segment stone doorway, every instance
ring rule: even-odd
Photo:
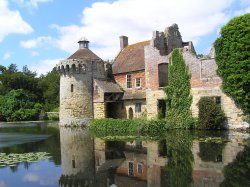
[[[129,119],[133,119],[133,110],[130,106],[129,111]]]

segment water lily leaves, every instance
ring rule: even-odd
[[[51,156],[49,156],[49,153],[43,152],[35,152],[33,153],[22,153],[24,154],[11,153],[7,155],[6,153],[0,153],[0,168],[8,166],[10,167],[14,167],[19,163],[26,162],[30,163],[31,162],[37,162],[39,160],[43,160],[51,158]]]

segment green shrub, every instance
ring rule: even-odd
[[[220,106],[216,104],[213,97],[203,97],[199,100],[198,105],[199,110],[198,121],[198,128],[203,129],[222,129],[226,119],[225,115]]]

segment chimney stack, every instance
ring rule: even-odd
[[[126,36],[122,36],[118,37],[120,38],[120,50],[124,49],[127,45],[128,47],[128,37]]]

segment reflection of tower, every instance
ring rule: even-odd
[[[58,72],[60,73],[60,125],[65,125],[76,124],[78,125],[87,124],[88,121],[93,118],[93,82],[93,78],[105,78],[104,62],[88,48],[89,41],[83,37],[79,42],[79,49],[72,55],[67,59],[60,62],[57,65]]]
[[[61,177],[59,181],[60,186],[66,186],[70,184],[73,186],[85,186],[85,184],[93,184],[94,180],[95,171],[94,164],[94,153],[93,140],[90,135],[88,130],[79,128],[69,129],[71,128],[65,128],[61,127],[60,130],[61,153],[62,165],[62,173]]]

